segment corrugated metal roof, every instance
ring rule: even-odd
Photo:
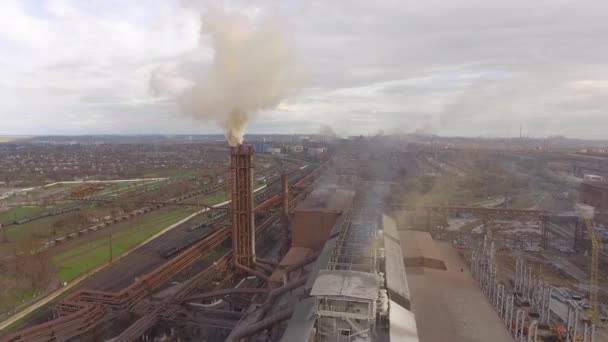
[[[332,188],[329,189],[325,188],[323,189],[315,190],[303,201],[300,204],[296,209],[296,211],[309,210],[317,210],[342,212],[350,206],[354,197],[354,191]]]
[[[312,296],[345,297],[370,300],[377,300],[379,288],[379,280],[377,275],[371,273],[354,271],[334,270],[321,270],[317,277],[310,294]]]
[[[396,240],[399,240],[399,235],[396,222],[394,219],[386,215],[383,215],[383,234],[391,237]]]
[[[418,342],[419,340],[415,318],[414,314],[392,301],[389,301],[389,318],[390,322],[389,333],[390,342]]]
[[[423,257],[429,259],[441,260],[442,258],[437,249],[435,242],[431,236],[430,233],[426,232],[410,230],[399,231],[401,239],[402,247],[402,253],[405,258],[418,258]]]
[[[394,240],[385,235],[384,239],[385,257],[385,264],[386,272],[385,276],[386,280],[386,286],[389,291],[402,297],[407,302],[398,301],[404,306],[409,307],[409,303],[411,300],[403,258],[400,245]]]
[[[307,282],[305,286],[306,291],[310,291],[312,288],[319,272],[321,270],[326,268],[328,262],[334,248],[336,244],[336,236],[335,238],[330,239],[326,242],[311,271],[308,278]]]

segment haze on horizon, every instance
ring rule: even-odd
[[[256,18],[275,15],[287,24],[296,57],[306,74],[306,81],[300,90],[289,95],[276,109],[261,111],[246,133],[318,133],[321,126],[330,125],[339,135],[418,132],[465,136],[519,136],[520,124],[530,136],[562,135],[603,140],[608,122],[608,46],[604,41],[608,33],[608,3],[599,1],[542,0],[400,1],[225,1],[222,6],[229,11]],[[0,107],[0,135],[33,134],[202,134],[223,132],[215,123],[201,123],[179,114],[175,100],[150,95],[149,79],[156,70],[188,81],[189,76],[209,71],[214,57],[210,38],[200,34],[200,15],[195,9],[206,1],[166,0],[135,1],[5,0],[0,3]]]

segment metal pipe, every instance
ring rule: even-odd
[[[288,176],[285,172],[281,176],[281,182],[282,188],[281,186],[282,213],[284,220],[287,222],[289,215],[289,187]]]
[[[213,314],[226,315],[235,316],[239,316],[239,317],[244,315],[244,312],[232,311],[231,310],[213,309],[202,306],[198,303],[187,303],[188,308],[194,311],[208,313]]]
[[[294,309],[293,307],[290,307],[274,314],[262,320],[247,326],[243,327],[239,329],[235,329],[227,340],[229,342],[237,342],[244,338],[245,338],[269,328],[278,323],[288,319],[293,315]]]
[[[516,260],[514,282],[514,292],[518,292],[519,276],[519,266],[520,260],[518,257]]]
[[[531,298],[530,294],[532,286],[532,268],[530,265],[528,268],[528,280],[526,293],[526,297],[529,302]]]
[[[471,260],[471,273],[474,279],[476,279],[477,275],[476,270],[476,257],[475,253],[472,253]]]
[[[579,312],[578,308],[575,309],[574,324],[573,338],[576,342],[577,339],[577,336],[579,320]]]
[[[508,331],[511,333],[513,329],[512,328],[513,309],[514,297],[513,295],[509,295],[506,300],[505,311],[505,325],[507,325]]]
[[[261,272],[255,270],[245,266],[235,261],[234,264],[235,267],[246,272],[255,276],[264,281],[269,282],[270,280],[270,278],[266,275]]]
[[[496,289],[497,283],[497,272],[495,267],[493,267],[493,276],[491,280],[491,295],[494,296],[495,296],[497,288]],[[495,299],[494,303],[495,307],[497,301]]]
[[[505,292],[505,288],[504,284],[499,284],[497,285],[496,298],[496,304],[495,304],[500,317],[504,316],[504,300],[505,300],[504,296]]]
[[[546,304],[546,310],[545,323],[548,325],[551,319],[551,315],[550,302],[552,297],[553,291],[554,290],[553,287],[551,287],[548,294]]]
[[[518,335],[520,336],[520,340],[523,335],[524,326],[525,320],[525,311],[521,309],[518,309],[516,313],[516,318],[515,333],[514,338],[515,336],[515,341],[518,341]]]
[[[579,310],[575,305],[572,300],[568,301],[567,324],[567,342],[575,342],[578,328]]]
[[[292,282],[288,283],[283,286],[270,291],[267,299],[265,304],[263,305],[271,305],[275,298],[285,293],[303,285],[306,283],[308,277],[301,277],[296,280]]]
[[[183,300],[183,302],[187,301],[191,301],[205,299],[232,294],[242,293],[245,294],[267,294],[269,291],[269,289],[259,288],[230,288],[228,289],[223,289],[210,292],[198,295],[191,296]]]
[[[255,259],[254,259],[253,263],[255,266],[260,268],[272,274],[274,271],[274,269],[267,265],[257,262],[257,258]]]
[[[261,264],[266,264],[273,267],[277,267],[278,265],[278,263],[259,257],[256,256],[256,262],[263,263]]]
[[[296,263],[285,268],[285,273],[288,274],[293,271],[299,268],[307,265],[316,260],[317,258],[320,254],[320,252],[316,252]]]
[[[285,293],[295,289],[305,284],[308,277],[301,277],[296,280],[286,284],[279,288],[271,290],[266,300],[262,305],[261,310],[260,308],[260,313],[257,319],[258,320],[262,318],[267,314],[277,297],[278,297]]]
[[[530,342],[536,342],[537,340],[538,326],[538,322],[537,320],[533,320],[530,324],[528,330],[528,336],[527,341]],[[534,333],[532,332],[533,330],[534,332]]]

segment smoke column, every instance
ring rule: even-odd
[[[177,94],[177,101],[182,112],[202,121],[215,121],[224,129],[227,140],[232,147],[242,143],[247,123],[254,118],[259,111],[273,109],[282,101],[295,86],[295,75],[292,60],[292,50],[287,30],[277,21],[267,18],[257,20],[238,14],[229,14],[216,10],[210,10],[202,15],[201,35],[210,37],[214,55],[211,70],[203,75],[193,75],[193,83]]]

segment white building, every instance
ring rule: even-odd
[[[312,156],[317,156],[319,155],[327,152],[327,148],[323,147],[313,148],[312,147],[308,149],[308,154]]]
[[[291,152],[296,153],[302,153],[303,151],[304,150],[302,145],[292,145],[289,147]]]
[[[276,154],[281,154],[281,148],[275,147],[266,147],[265,152],[271,154],[275,155]]]

